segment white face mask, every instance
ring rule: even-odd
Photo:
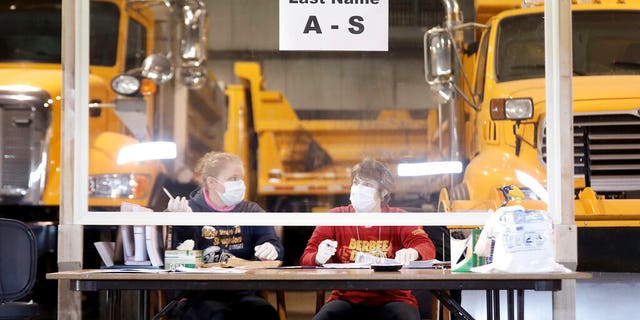
[[[351,188],[350,200],[352,205],[357,212],[371,212],[379,203],[375,198],[377,191],[376,189],[368,186],[354,184]]]
[[[220,198],[224,204],[228,206],[232,206],[237,204],[241,202],[244,198],[245,192],[245,186],[243,180],[238,180],[234,181],[229,181],[222,183],[225,189],[224,193],[217,192]]]

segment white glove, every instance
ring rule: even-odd
[[[262,244],[254,247],[256,257],[261,260],[274,260],[277,258],[278,254],[277,249],[271,243],[267,242],[266,242]]]
[[[325,263],[335,254],[338,242],[330,239],[325,239],[319,244],[317,253],[316,254],[316,262],[319,266]]]
[[[401,249],[396,252],[395,259],[398,263],[403,264],[405,264],[411,261],[416,261],[419,257],[418,251],[412,248],[404,248],[406,249]]]
[[[167,211],[174,212],[192,212],[192,210],[189,206],[188,203],[188,199],[185,197],[176,197],[174,198],[169,200],[167,208]]]

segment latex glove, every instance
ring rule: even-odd
[[[317,253],[316,254],[316,262],[319,266],[325,263],[335,254],[338,242],[330,239],[325,239],[319,244]]]
[[[277,258],[278,254],[277,250],[274,245],[268,242],[266,242],[262,244],[254,247],[256,257],[261,260],[274,260]]]
[[[401,249],[396,252],[395,259],[398,263],[403,264],[405,264],[411,261],[416,261],[419,257],[418,251],[412,248],[404,248],[406,249]]]
[[[188,203],[188,199],[185,197],[176,197],[174,198],[169,200],[167,208],[167,211],[174,212],[190,212],[193,210],[189,207]]]

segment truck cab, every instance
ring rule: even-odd
[[[56,284],[44,280],[44,275],[56,268],[58,246],[57,242],[61,187],[61,119],[63,100],[72,94],[63,92],[62,47],[62,5],[60,0],[3,1],[0,7],[0,153],[0,216],[19,220],[29,223],[38,241],[38,281],[29,297],[55,311]],[[89,151],[89,209],[95,211],[119,211],[122,200],[163,210],[166,204],[160,187],[166,177],[164,165],[156,160],[122,163],[118,161],[122,148],[155,139],[153,97],[140,95],[137,99],[144,99],[139,115],[142,123],[138,129],[142,134],[130,130],[118,116],[116,103],[125,99],[112,90],[112,79],[121,74],[139,69],[144,59],[154,49],[154,16],[148,7],[132,5],[125,0],[90,1],[89,101],[78,103],[74,108],[89,108],[89,134],[87,147]],[[88,226],[84,230],[84,265],[98,267],[99,259],[92,244],[108,229]],[[91,313],[89,302],[86,312]]]
[[[2,126],[1,145],[3,157],[0,177],[0,204],[27,206],[33,209],[47,207],[55,213],[60,200],[60,137],[62,101],[66,95],[62,91],[61,46],[61,2],[48,1],[15,1],[0,9],[0,95]],[[89,166],[89,205],[94,208],[118,207],[124,199],[147,207],[155,196],[154,188],[164,170],[160,162],[154,161],[118,165],[119,148],[139,142],[118,118],[113,105],[118,96],[111,88],[111,81],[116,75],[139,67],[153,47],[154,18],[150,10],[128,6],[125,0],[92,1],[90,8],[90,100],[76,107],[90,109]],[[146,132],[153,133],[153,105],[148,103]],[[57,219],[55,214],[48,219]],[[44,217],[33,217],[38,221]],[[152,139],[150,133],[145,139]]]
[[[626,6],[576,5],[573,10],[573,28],[574,166],[574,186],[580,190],[589,187],[599,194],[618,199],[638,197],[640,169],[637,165],[640,150],[634,147],[640,128],[638,82],[640,78],[640,37],[634,30],[634,22],[640,15],[639,7]],[[545,85],[544,80],[545,64],[543,7],[505,11],[492,18],[480,41],[474,80],[479,112],[467,109],[467,113],[476,115],[473,126],[475,141],[467,144],[469,154],[474,156],[465,173],[464,182],[467,186],[470,199],[488,199],[496,196],[495,190],[511,180],[517,182],[516,171],[522,171],[545,185],[546,177]],[[530,199],[540,199],[528,186],[523,186]],[[482,172],[499,172],[500,174],[488,176]]]
[[[496,209],[508,201],[500,188],[514,184],[524,192],[524,207],[546,210],[547,152],[545,73],[544,7],[539,1],[525,1],[522,7],[514,1],[477,0],[474,22],[450,21],[446,27],[435,28],[425,33],[425,64],[428,82],[450,100],[446,101],[460,116],[455,127],[460,131],[459,154],[466,164],[462,177],[453,188],[444,188],[439,197],[439,208],[443,211],[455,211]],[[627,239],[639,235],[640,218],[637,209],[640,204],[640,176],[638,139],[640,132],[640,35],[637,31],[637,20],[640,16],[640,1],[595,1],[572,5],[573,89],[573,130],[575,218],[578,229],[578,266],[583,270],[612,271],[637,271],[640,251],[627,244]],[[473,28],[477,41],[461,40],[464,28]],[[601,242],[611,243],[606,252],[601,249]]]

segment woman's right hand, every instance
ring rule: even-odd
[[[188,199],[185,197],[176,197],[174,198],[169,200],[167,208],[167,211],[174,212],[192,212],[192,210],[189,206],[188,203]]]

